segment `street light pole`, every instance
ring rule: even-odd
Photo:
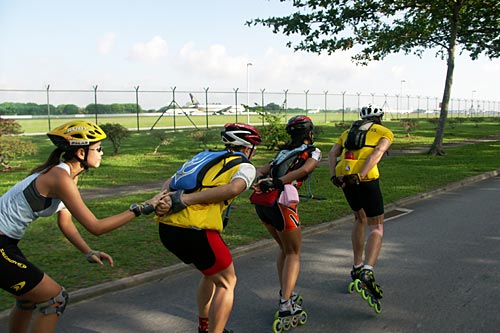
[[[247,72],[247,123],[250,124],[250,117],[249,113],[250,111],[249,96],[250,84],[249,67],[253,65],[252,63],[248,63],[246,64]]]

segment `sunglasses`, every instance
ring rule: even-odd
[[[89,150],[94,150],[100,153],[100,151],[101,153],[103,149],[102,146],[100,146],[96,148],[89,148]]]

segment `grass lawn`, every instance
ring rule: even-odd
[[[98,237],[90,235],[77,223],[79,229],[92,248],[110,253],[115,261],[115,268],[88,264],[85,259],[64,237],[57,227],[55,217],[39,219],[31,225],[19,245],[29,259],[70,291],[170,265],[179,262],[159,242],[156,225],[149,216],[139,218],[112,232]],[[461,179],[500,168],[500,141],[491,141],[445,148],[446,156],[432,156],[424,153],[404,155],[395,154],[400,150],[432,144],[435,131],[435,125],[423,119],[409,137],[397,121],[384,122],[395,132],[395,140],[388,158],[384,158],[379,165],[381,172],[381,184],[386,204]],[[152,154],[159,142],[157,131],[147,131],[134,134],[124,141],[119,154],[115,156],[110,155],[111,147],[109,140],[103,142],[105,154],[101,168],[85,173],[80,184],[80,188],[92,188],[106,185],[136,183],[152,180],[163,180],[170,176],[186,159],[206,147],[192,138],[189,131],[168,133],[170,145],[160,146],[156,155]],[[330,184],[327,163],[321,163],[310,179],[300,190],[301,194],[311,194],[325,200],[303,199],[300,204],[301,219],[305,227],[336,219],[351,214],[341,191]],[[222,236],[231,248],[269,237],[266,230],[260,223],[248,198],[251,191],[247,191],[236,200],[231,211],[229,224]],[[0,194],[25,177],[34,166],[42,163],[53,148],[46,135],[22,137],[37,143],[39,152],[18,162],[14,171],[0,173]],[[445,143],[449,143],[483,137],[500,136],[500,127],[495,119],[478,123],[465,121],[446,128]],[[86,202],[98,218],[125,211],[132,202],[141,202],[153,193],[142,193]],[[316,145],[323,151],[324,159],[343,129],[332,124],[318,126]],[[259,149],[253,162],[257,165],[267,162],[274,156],[274,152]],[[0,311],[12,307],[13,301],[7,292],[1,292],[0,297]],[[206,146],[212,149],[223,148],[220,142]],[[220,129],[212,129],[216,137]]]

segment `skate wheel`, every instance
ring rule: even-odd
[[[299,295],[295,301],[295,303],[299,305],[300,306],[304,305],[303,304],[303,297]]]
[[[299,322],[302,326],[303,325],[307,322],[308,316],[306,312],[304,311],[302,311],[301,316]]]
[[[369,302],[367,303],[371,306],[369,307],[374,307],[376,301],[375,301],[374,297],[370,295],[367,301]]]
[[[355,288],[355,284],[354,282],[350,282],[348,286],[348,291],[351,295],[354,292]]]
[[[291,320],[287,320],[284,322],[282,322],[282,325],[283,331],[289,331],[291,328]]]
[[[299,323],[299,317],[297,316],[293,316],[293,317],[290,322],[290,326],[293,328],[297,327]]]
[[[354,282],[354,287],[356,291],[356,292],[361,293],[363,289],[362,287],[362,283],[361,280],[357,279]]]
[[[281,333],[283,329],[282,325],[281,320],[277,319],[275,319],[272,326],[273,330],[273,333]]]
[[[279,315],[279,311],[278,309],[275,313],[274,318],[274,320],[278,319]]]
[[[361,294],[362,298],[366,301],[370,298],[371,294],[370,296],[367,291],[365,290],[367,289],[362,289]]]
[[[373,307],[374,311],[376,314],[380,314],[381,312],[382,311],[380,302],[377,299],[374,303]]]

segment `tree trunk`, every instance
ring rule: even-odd
[[[447,72],[445,82],[445,86],[441,103],[440,112],[440,116],[437,127],[434,141],[429,151],[429,154],[438,155],[444,155],[443,143],[445,126],[448,112],[451,93],[451,89],[453,81],[453,77],[455,62],[456,41],[459,22],[458,20],[460,7],[462,6],[462,1],[458,1],[455,6],[450,25],[450,36],[448,48],[447,63]]]

